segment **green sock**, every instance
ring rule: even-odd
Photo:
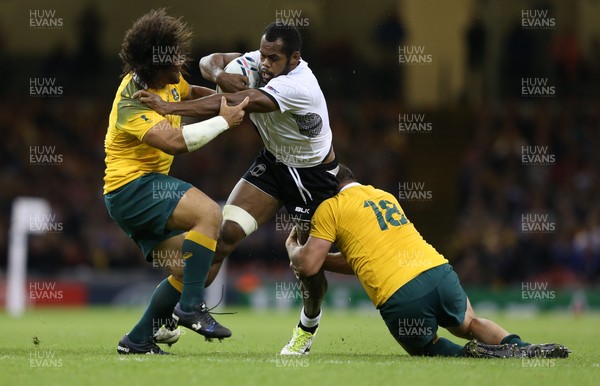
[[[521,340],[520,336],[519,336],[515,334],[511,334],[509,335],[508,335],[502,339],[501,344],[507,344],[505,343],[511,344],[515,344],[520,347],[527,346],[531,344]]]
[[[187,312],[191,311],[194,305],[204,302],[204,288],[208,273],[211,266],[217,241],[195,231],[189,231],[184,241],[182,249],[182,255],[184,260],[183,279],[183,289],[179,303],[182,310]]]
[[[128,335],[131,341],[135,343],[143,343],[152,341],[152,337],[157,330],[163,325],[167,325],[167,327],[174,327],[173,323],[172,312],[181,295],[179,291],[170,283],[169,279],[165,279],[157,286],[146,309],[141,318]]]
[[[431,342],[425,346],[423,351],[426,356],[443,356],[462,357],[466,356],[463,347],[448,340],[440,337],[436,343]]]

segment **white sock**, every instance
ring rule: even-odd
[[[304,306],[301,311],[300,320],[301,324],[306,327],[309,328],[314,327],[318,325],[321,317],[322,315],[322,310],[320,310],[319,315],[318,315],[314,318],[308,318],[305,313],[304,310]]]

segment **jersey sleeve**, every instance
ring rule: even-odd
[[[118,115],[116,123],[116,127],[117,129],[132,135],[141,141],[145,135],[149,130],[160,122],[166,120],[164,117],[153,110],[147,107],[138,101],[130,99],[122,99],[118,107]]]
[[[327,200],[320,204],[312,218],[310,236],[315,237],[332,242],[333,243],[336,241],[337,225],[335,210],[331,200]]]
[[[294,81],[295,80],[291,77],[283,75],[272,79],[263,87],[260,90],[266,93],[277,102],[280,110],[283,113],[288,111],[292,113],[304,115],[311,110],[313,100],[312,95],[307,87]]]

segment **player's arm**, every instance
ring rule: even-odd
[[[200,70],[203,78],[216,84],[219,85],[224,92],[235,92],[248,89],[249,81],[248,77],[238,74],[230,74],[224,71],[227,64],[242,55],[239,53],[215,53],[202,57],[199,63]]]
[[[351,275],[355,274],[353,270],[341,252],[329,253],[332,243],[330,241],[316,237],[310,236],[304,245],[301,245],[298,240],[297,227],[294,227],[290,233],[286,242],[286,247],[292,268],[299,278],[306,277],[310,277],[318,273],[321,268],[331,272],[342,274]]]
[[[285,244],[292,267],[298,278],[305,278],[313,276],[319,272],[325,261],[332,245],[330,241],[310,236],[304,245],[299,244],[296,226],[295,225],[287,239]]]
[[[212,95],[216,93],[215,90],[201,86],[194,85],[190,85],[190,91],[188,95],[184,98],[181,99],[185,100],[189,100],[198,99],[207,96]]]
[[[149,130],[141,140],[150,146],[157,148],[168,154],[174,155],[193,151],[205,145],[221,133],[231,127],[238,125],[242,122],[244,115],[244,108],[247,104],[248,100],[244,100],[235,106],[227,106],[226,99],[222,97],[220,107],[220,115],[205,121],[183,126],[181,130],[175,129],[165,120],[161,121]]]
[[[336,252],[334,253],[328,253],[326,258],[323,264],[323,269],[327,271],[341,274],[350,275],[355,275],[354,271],[347,261],[343,254],[340,252]]]
[[[138,91],[132,95],[148,106],[162,115],[177,115],[202,118],[206,118],[214,116],[218,113],[222,96],[226,97],[229,104],[240,104],[247,96],[249,99],[248,105],[244,108],[246,112],[255,112],[262,113],[275,111],[279,111],[279,107],[275,99],[269,96],[264,92],[257,89],[250,89],[230,94],[216,94],[193,100],[189,100],[178,102],[165,102],[159,95],[143,90]]]

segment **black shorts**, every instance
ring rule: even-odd
[[[336,176],[338,169],[338,163],[336,159],[329,163],[306,168],[298,168],[290,167],[276,160],[275,156],[264,148],[263,148],[248,171],[244,174],[243,179],[269,195],[283,202],[289,214],[301,221],[309,221],[320,203],[333,196],[337,193],[337,183]]]

